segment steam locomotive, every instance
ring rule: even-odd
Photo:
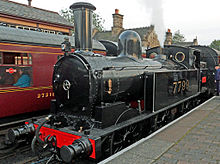
[[[90,3],[77,2],[70,7],[74,12],[76,52],[72,53],[68,53],[68,44],[63,44],[62,47],[65,52],[65,56],[58,60],[54,68],[53,79],[53,90],[55,94],[55,99],[51,101],[51,115],[45,118],[27,121],[23,127],[8,130],[9,141],[14,142],[21,139],[33,137],[32,146],[33,151],[36,152],[36,143],[42,144],[42,149],[47,150],[58,156],[65,162],[69,163],[75,160],[81,159],[85,159],[98,161],[115,153],[134,142],[145,136],[163,124],[172,120],[179,114],[187,111],[201,101],[201,95],[206,95],[209,88],[207,83],[209,68],[200,68],[200,51],[191,47],[187,54],[181,53],[175,55],[164,53],[158,53],[157,58],[153,59],[142,58],[141,51],[141,40],[139,36],[136,32],[130,30],[122,32],[118,39],[119,55],[116,57],[108,57],[93,53],[92,51],[91,29],[92,13],[96,8]]]

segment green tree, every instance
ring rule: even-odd
[[[215,40],[211,42],[210,47],[220,51],[220,40]]]
[[[97,28],[99,31],[103,31],[104,29],[103,25],[105,21],[104,20],[99,14],[95,13],[93,13],[93,26]],[[74,23],[74,18],[73,11],[69,9],[63,9],[60,11],[60,15],[65,18],[65,19],[71,23],[75,24]]]
[[[180,30],[179,30],[175,32],[172,39],[173,43],[184,42],[186,40],[183,34],[180,33]]]
[[[103,31],[104,29],[103,25],[105,21],[100,15],[94,12],[93,15],[93,24],[98,30],[99,31]]]
[[[70,9],[63,9],[59,12],[61,16],[71,23],[74,24],[74,18],[73,11]]]

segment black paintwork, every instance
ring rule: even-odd
[[[74,19],[75,37],[75,46],[77,50],[92,50],[92,14],[94,10],[96,10],[95,6],[92,5],[92,4],[84,2],[77,2],[79,3],[75,3],[69,7],[72,9],[74,14]]]
[[[154,111],[156,111],[185,99],[186,98],[194,95],[199,92],[199,88],[198,84],[199,80],[198,73],[199,70],[185,70],[175,71],[159,72],[155,74],[155,102]],[[188,80],[189,82],[189,86],[188,88],[183,90],[182,83],[182,82]]]
[[[200,56],[200,60],[205,63],[206,63],[206,68],[207,66],[208,71],[205,72],[207,73],[203,73],[207,75],[207,81],[206,85],[209,90],[210,88],[210,92],[213,93],[215,92],[215,89],[216,87],[214,82],[215,78],[215,71],[216,73],[215,66],[217,66],[219,64],[218,59],[218,53],[213,49],[207,46],[202,46],[199,45],[195,46],[190,46],[190,48],[194,48],[200,50],[201,54]]]
[[[196,58],[194,53],[198,52],[198,50],[196,50],[186,47],[170,45],[165,45],[164,48],[158,47],[153,48],[151,49],[147,49],[146,52],[146,57],[149,58],[149,56],[153,53],[159,54],[163,54],[166,55],[166,59],[167,58],[183,65],[187,68],[195,68],[195,62]],[[180,55],[183,54],[184,58],[184,59],[182,62],[178,62],[181,60]]]
[[[117,51],[118,48],[116,43],[111,41],[105,40],[99,40],[99,42],[103,44],[105,46],[106,50],[106,56],[117,56],[118,54],[118,49]]]
[[[53,85],[56,98],[58,103],[69,106],[74,107],[78,106],[79,107],[91,108],[91,106],[101,105],[101,102],[108,103],[120,101],[130,102],[130,101],[139,99],[143,99],[144,77],[143,79],[144,72],[154,71],[161,68],[162,65],[158,62],[149,60],[141,60],[131,57],[126,57],[110,58],[98,55],[91,53],[76,53],[69,56],[60,59],[55,66],[53,80]],[[68,91],[64,90],[63,85],[65,80],[70,81],[71,86]],[[111,80],[111,86],[109,86],[109,80]]]

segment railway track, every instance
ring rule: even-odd
[[[10,128],[16,127],[24,124],[27,119],[21,119],[23,120],[12,121],[12,122],[0,124],[0,134],[2,134],[4,132],[6,132],[4,131]]]
[[[5,122],[1,124],[0,125],[0,158],[1,164],[4,163],[31,163],[31,161],[35,161],[39,158],[36,156],[33,157],[31,150],[30,143],[30,141],[24,141],[26,140],[21,141],[18,143],[10,143],[8,140],[7,134],[9,129],[18,127],[22,125],[24,125],[25,121],[33,119],[38,119],[46,116],[44,112],[44,115],[38,115],[34,117],[28,117],[21,119],[15,119],[13,118],[9,119],[9,122]]]

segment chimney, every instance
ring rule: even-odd
[[[93,11],[96,10],[96,7],[89,3],[83,2],[79,2],[72,4],[70,7],[70,9],[72,9],[74,14],[74,18],[75,38],[75,46],[76,50],[92,50],[92,19]]]
[[[123,24],[123,15],[119,14],[119,9],[115,9],[115,13],[111,15],[113,15],[113,20],[112,35],[114,36],[118,36],[123,29],[124,31]]]
[[[166,37],[164,43],[164,45],[171,45],[172,43],[172,34],[170,29],[168,29],[166,33]]]
[[[198,43],[197,36],[194,40],[193,38],[193,45],[198,45]]]
[[[119,9],[115,9],[115,14],[119,14]]]
[[[28,0],[28,6],[32,6],[31,5],[32,0]]]

